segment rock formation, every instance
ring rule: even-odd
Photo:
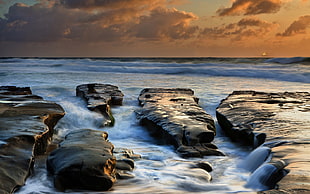
[[[55,103],[43,100],[40,96],[33,95],[29,87],[24,88],[12,86],[1,86],[0,89],[0,166],[0,193],[11,193],[23,185],[31,170],[34,164],[34,157],[41,154],[45,153],[48,144],[53,134],[54,128],[59,119],[63,117],[65,113],[61,106]]]
[[[55,149],[48,157],[47,162],[48,171],[53,175],[55,187],[59,190],[64,191],[68,189],[79,190],[106,191],[111,189],[117,178],[122,179],[132,178],[134,176],[128,173],[128,171],[132,171],[134,167],[134,159],[141,157],[135,154],[131,150],[125,149],[114,151],[114,145],[107,140],[108,136],[107,132],[89,129],[79,129],[81,130],[72,131],[67,134],[64,140],[59,144],[59,148]],[[101,113],[106,118],[104,126],[110,126],[114,124],[114,119],[111,112],[111,105],[122,105],[123,95],[117,86],[105,84],[86,84],[77,86],[76,91],[76,95],[82,97],[87,103],[87,109]]]
[[[284,192],[288,193],[295,192],[310,192],[310,160],[310,132],[309,134],[310,127],[310,93],[304,92],[267,93],[251,91],[235,91],[222,101],[217,110],[217,119],[222,128],[233,140],[245,143],[254,147],[261,145],[267,146],[271,148],[273,153],[272,159],[277,169],[283,169],[285,166],[290,172],[283,179],[284,171],[279,171],[277,176],[267,181],[267,185],[273,181],[283,178],[279,183],[279,190],[274,192]]]
[[[142,90],[138,99],[142,108],[136,110],[137,117],[141,124],[146,126],[152,135],[154,136],[163,143],[174,145],[180,155],[184,157],[201,157],[209,155],[224,155],[222,152],[218,151],[216,146],[210,143],[213,141],[216,131],[213,119],[210,115],[205,112],[202,108],[198,106],[198,98],[194,96],[194,92],[190,89],[178,88],[169,89],[159,88],[148,88],[143,90]]]
[[[109,190],[113,185],[116,179],[115,170],[116,160],[112,153],[114,146],[107,139],[107,133],[88,129],[80,129],[82,130],[73,131],[66,135],[65,140],[59,144],[59,148],[55,150],[48,156],[47,165],[48,170],[54,177],[54,184],[56,188],[62,191],[69,189],[81,189],[101,191]]]
[[[87,108],[90,110],[95,111],[102,114],[105,118],[105,120],[103,124],[105,126],[113,126],[114,124],[114,118],[111,111],[111,107],[109,106],[116,105],[122,105],[123,97],[123,93],[119,90],[117,86],[106,84],[93,83],[91,84],[83,84],[76,87],[76,96],[78,96],[84,99],[87,103]]]
[[[135,166],[134,161],[140,159],[142,155],[136,154],[132,150],[124,148],[118,148],[114,150],[113,153],[116,158],[116,175],[117,179],[126,179],[135,177],[133,175],[128,173],[129,172],[133,170]]]

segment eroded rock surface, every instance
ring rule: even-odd
[[[1,86],[0,89],[0,193],[11,193],[19,187],[23,185],[33,166],[34,162],[34,157],[45,152],[48,144],[53,134],[54,128],[59,119],[63,117],[65,113],[61,106],[55,103],[43,100],[40,96],[32,95],[31,89],[29,87]]]
[[[65,140],[59,144],[59,148],[55,150],[48,156],[47,163],[47,167],[49,171],[54,177],[54,184],[56,188],[62,191],[69,189],[80,189],[100,191],[105,191],[111,188],[116,180],[116,173],[115,169],[116,165],[116,159],[113,154],[114,145],[107,140],[107,133],[88,129],[80,129],[82,130],[73,131],[66,135]]]
[[[136,110],[138,120],[149,129],[150,133],[163,143],[174,145],[180,155],[184,157],[200,157],[210,155],[223,155],[212,142],[216,133],[214,122],[212,117],[208,114],[200,107],[198,105],[198,98],[194,96],[194,92],[190,89],[178,88],[169,89],[159,88],[148,88],[143,90],[142,90],[138,99],[142,108]]]
[[[113,154],[115,155],[116,159],[116,174],[117,179],[125,179],[132,178],[135,176],[129,173],[129,172],[134,170],[135,165],[134,161],[140,159],[142,155],[136,154],[133,152],[134,151],[126,148],[116,148],[118,149],[114,149]]]
[[[112,114],[110,106],[115,105],[122,105],[123,97],[124,96],[117,86],[112,85],[108,84],[93,83],[91,84],[83,84],[76,87],[76,95],[84,99],[87,103],[87,108],[90,110],[95,111],[100,113],[105,117],[104,126],[113,126],[114,122],[114,118]]]
[[[236,91],[231,94],[225,99],[221,103],[217,109],[217,118],[223,130],[234,140],[242,142],[255,147],[262,145],[267,146],[272,148],[273,160],[283,160],[287,165],[287,169],[291,171],[280,181],[278,190],[268,191],[271,193],[287,193],[310,192],[310,130],[310,93],[304,92],[267,93],[251,91]]]

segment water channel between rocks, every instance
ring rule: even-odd
[[[310,91],[309,79],[299,82],[290,79],[306,79],[304,72],[291,71],[290,66],[269,65],[262,64],[256,65],[243,63],[236,65],[219,64],[213,65],[197,66],[197,68],[209,68],[213,75],[192,74],[189,70],[187,74],[161,74],[153,71],[155,67],[161,72],[175,68],[179,69],[184,64],[169,64],[153,63],[149,65],[140,66],[140,62],[123,63],[113,62],[117,70],[110,72],[98,72],[99,67],[104,68],[106,62],[100,61],[74,60],[32,60],[28,59],[15,62],[3,62],[0,72],[6,72],[0,75],[1,85],[14,85],[22,87],[29,86],[35,94],[59,104],[65,109],[66,115],[61,119],[56,127],[57,132],[54,136],[55,140],[63,138],[70,131],[85,128],[89,128],[108,132],[110,142],[114,144],[115,148],[127,148],[142,156],[140,160],[135,160],[135,168],[132,173],[136,178],[125,180],[118,180],[111,190],[105,193],[221,193],[254,192],[245,186],[249,173],[241,170],[236,166],[251,152],[250,148],[233,143],[223,133],[217,124],[217,133],[214,142],[226,156],[207,156],[203,158],[194,158],[186,159],[179,157],[171,146],[157,144],[156,140],[148,135],[147,130],[138,124],[134,110],[139,107],[137,98],[141,90],[148,87],[187,88],[194,90],[196,96],[200,99],[199,105],[216,120],[214,111],[222,99],[235,90],[252,90],[268,92],[303,91]],[[101,122],[101,115],[87,110],[83,101],[75,96],[75,86],[86,83],[108,83],[118,86],[125,96],[123,106],[112,107],[112,111],[116,121],[113,128],[98,128],[97,124]],[[47,173],[45,167],[45,157],[38,157],[36,161],[33,175],[28,178],[25,185],[16,193],[57,193],[53,185],[52,179]],[[192,161],[208,161],[213,167],[211,183],[206,182],[207,177],[200,173],[186,170]],[[134,67],[141,71],[130,73],[122,71],[128,71]],[[256,68],[255,75],[250,72]],[[194,68],[195,64],[187,68]],[[84,67],[79,69],[75,65]]]

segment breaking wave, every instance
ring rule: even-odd
[[[269,63],[273,63],[286,64],[303,63],[308,64],[306,63],[310,64],[310,57],[293,57],[289,58],[274,58],[268,59],[264,62]]]
[[[147,74],[165,74],[193,76],[204,76],[239,77],[265,79],[294,82],[310,83],[310,58],[297,57],[291,58],[273,58],[269,59],[263,58],[78,58],[38,58],[20,59],[16,58],[8,59],[0,59],[0,72],[11,71],[15,71],[24,72],[31,71],[31,73],[47,73],[74,72],[101,72]]]

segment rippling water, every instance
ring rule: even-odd
[[[30,58],[26,59],[16,58],[0,59],[0,85],[30,86],[34,93],[52,101],[59,103],[65,110],[67,114],[56,126],[57,133],[53,139],[61,139],[70,131],[82,128],[89,128],[108,131],[110,141],[118,148],[128,148],[141,155],[141,159],[135,162],[135,168],[132,173],[136,178],[125,180],[118,180],[111,191],[105,193],[197,193],[224,193],[251,192],[252,190],[245,187],[249,174],[238,168],[238,163],[244,159],[250,152],[249,148],[232,143],[222,132],[219,126],[214,143],[228,156],[222,157],[216,156],[192,159],[184,159],[179,157],[171,146],[159,145],[147,132],[144,128],[138,125],[133,111],[138,108],[137,97],[142,89],[148,87],[181,87],[194,89],[196,96],[200,98],[199,105],[215,118],[215,110],[222,99],[235,90],[252,90],[268,92],[301,91],[310,91],[310,70],[309,59],[301,58],[277,59],[203,58],[132,58],[88,59],[84,58],[54,59]],[[75,86],[86,83],[106,83],[117,85],[125,95],[123,106],[115,107],[112,110],[116,120],[115,126],[111,128],[98,128],[96,124],[101,122],[101,116],[86,109],[84,102],[75,96]],[[36,161],[34,173],[27,181],[25,186],[16,193],[57,193],[53,186],[52,178],[45,171],[45,157],[38,157]],[[192,161],[207,161],[213,165],[212,180],[208,183],[209,175],[202,170],[190,168]]]

